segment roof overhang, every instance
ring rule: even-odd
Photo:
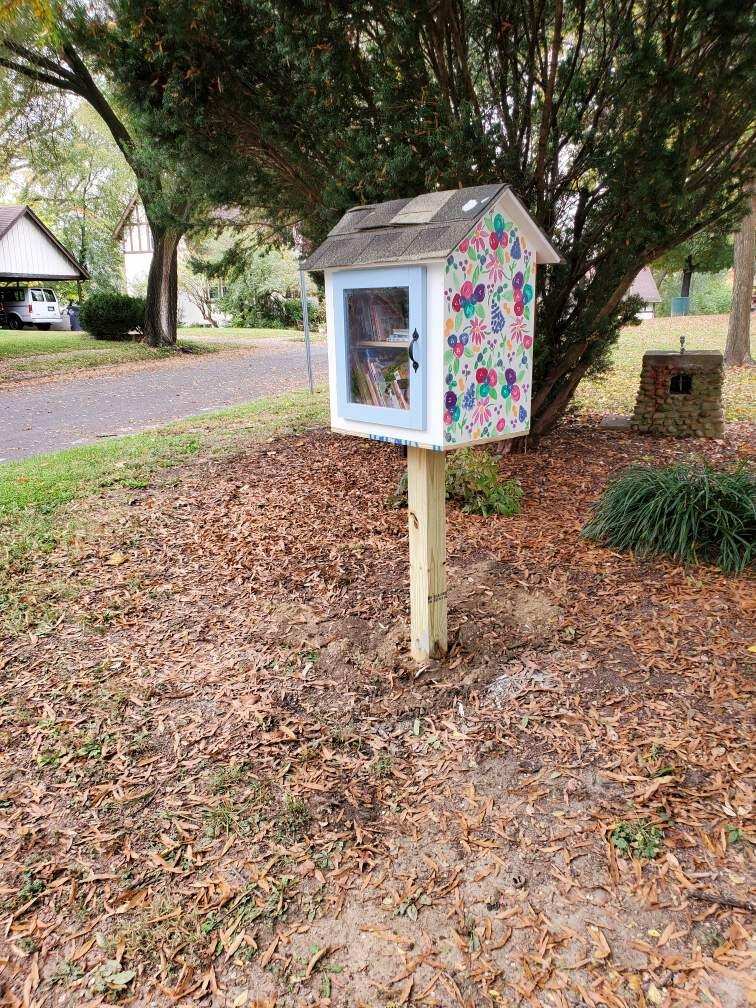
[[[21,280],[29,282],[36,281],[44,282],[67,281],[83,279],[89,279],[89,273],[78,277],[71,274],[65,275],[43,275],[35,274],[31,276],[24,274],[18,273],[0,272],[0,281],[13,280]]]
[[[113,234],[113,239],[118,240],[122,237],[122,233],[126,223],[132,211],[136,205],[139,199],[138,194],[135,194],[129,201],[119,219]]]

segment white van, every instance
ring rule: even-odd
[[[48,331],[53,323],[61,322],[60,308],[54,291],[49,288],[30,287],[18,284],[0,286],[0,312],[4,311],[6,318],[5,325],[10,329],[21,329],[26,325],[34,326],[39,330]]]

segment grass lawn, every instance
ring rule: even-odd
[[[24,559],[36,550],[47,550],[75,534],[79,523],[75,512],[66,511],[65,506],[76,499],[93,495],[115,487],[136,488],[146,486],[154,472],[179,465],[197,456],[213,458],[231,454],[250,443],[326,422],[328,414],[327,394],[319,389],[313,397],[304,392],[279,396],[173,423],[158,431],[110,439],[90,446],[83,446],[0,465],[0,584],[11,567],[23,567]]]
[[[648,350],[679,350],[680,334],[685,333],[687,349],[711,349],[723,351],[725,347],[728,315],[713,316],[696,316],[654,319],[625,329],[613,351],[611,372],[596,379],[587,378],[581,383],[573,402],[573,409],[580,413],[632,413],[639,382],[643,353]],[[754,418],[756,403],[756,368],[726,369],[724,391],[725,416],[728,421]]]
[[[130,341],[93,340],[86,333],[23,331],[0,330],[0,381],[66,373],[77,370],[111,366],[126,363],[167,360],[175,357],[175,351],[151,349],[143,344]],[[226,348],[220,345],[179,338],[179,346],[196,354],[212,353]]]
[[[213,328],[207,327],[180,327],[179,332],[179,338],[200,336],[219,340],[243,338],[248,339],[283,339],[289,341],[304,342],[304,335],[302,330],[294,329],[225,327]],[[325,331],[311,331],[310,336],[313,341],[325,341]]]

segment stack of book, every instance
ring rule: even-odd
[[[365,290],[352,293],[349,299],[350,362],[353,392],[356,401],[385,408],[409,409],[409,372],[408,361],[409,331],[407,327],[406,299],[402,290],[397,288],[398,296],[376,290]]]

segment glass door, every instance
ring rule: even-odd
[[[334,276],[334,294],[340,412],[345,418],[419,430],[425,426],[425,270],[421,267],[339,271]]]

